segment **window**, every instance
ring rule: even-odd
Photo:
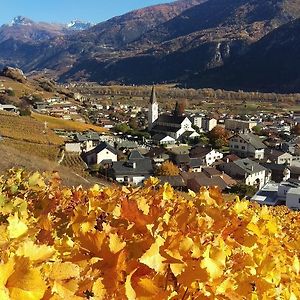
[[[241,150],[245,150],[245,146],[240,147],[243,149]]]
[[[237,145],[235,145],[234,148],[237,149],[240,147]]]

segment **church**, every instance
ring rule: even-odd
[[[159,109],[155,89],[153,86],[149,103],[148,118],[148,130],[152,135],[154,140],[160,141],[160,144],[170,144],[179,140],[181,137],[186,136],[190,138],[194,138],[199,136],[192,126],[191,120],[186,116],[184,114],[183,110],[177,101],[175,109],[172,114],[165,114],[159,115]]]

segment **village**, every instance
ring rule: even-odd
[[[148,107],[131,106],[122,103],[118,107],[90,101],[82,101],[81,96],[77,95],[78,103],[67,102],[60,99],[50,99],[45,102],[37,102],[33,104],[32,110],[40,113],[65,119],[83,122],[87,119],[94,124],[100,125],[107,130],[104,134],[91,131],[82,133],[56,129],[56,133],[66,139],[62,155],[79,159],[84,162],[83,166],[90,174],[108,182],[129,185],[140,185],[151,176],[155,176],[163,183],[168,182],[175,188],[181,191],[190,191],[198,192],[201,187],[217,186],[225,193],[234,193],[262,204],[271,205],[285,205],[293,209],[300,209],[300,113],[258,113],[251,115],[218,115],[188,110],[185,103],[178,101],[173,109],[168,111],[160,109],[154,86],[148,101]],[[15,112],[19,110],[12,105],[1,105],[0,110]]]

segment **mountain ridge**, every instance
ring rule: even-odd
[[[281,26],[300,17],[300,0],[194,0],[180,0],[171,3],[158,5],[136,10],[100,23],[86,30],[66,35],[58,35],[37,43],[32,43],[22,40],[8,39],[0,44],[0,66],[12,63],[28,72],[35,70],[50,70],[55,72],[61,81],[83,80],[97,81],[101,83],[114,82],[129,84],[151,84],[155,82],[187,83],[196,86],[211,85],[218,72],[225,72],[222,67],[231,64],[251,52],[255,44]],[[219,79],[220,87],[225,85]],[[258,87],[254,84],[253,89]]]

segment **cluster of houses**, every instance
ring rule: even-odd
[[[79,154],[91,169],[96,167],[105,178],[124,184],[140,185],[148,177],[157,175],[156,171],[164,161],[171,161],[181,171],[175,176],[159,176],[160,182],[168,182],[182,191],[192,190],[197,192],[201,186],[219,186],[223,191],[230,192],[231,188],[239,183],[255,187],[259,192],[253,197],[253,201],[270,205],[276,205],[284,203],[293,208],[300,208],[299,184],[300,180],[300,135],[291,134],[291,128],[299,123],[300,119],[296,115],[286,116],[280,119],[275,118],[273,123],[264,119],[264,116],[259,115],[247,120],[231,117],[224,120],[219,120],[195,113],[186,115],[177,104],[174,112],[160,114],[155,90],[153,87],[148,108],[148,131],[152,137],[145,143],[134,141],[125,135],[121,137],[114,134],[108,134],[104,135],[92,132],[74,135],[72,140],[66,143],[65,151]],[[222,126],[231,132],[228,151],[221,151],[200,143],[186,145],[186,140],[198,138],[202,132],[208,132],[217,126]],[[266,131],[267,135],[257,135],[254,129],[260,127]],[[282,198],[282,190],[286,187],[290,187],[287,191]],[[279,129],[276,132],[277,140],[273,138],[275,128]],[[282,126],[286,127],[284,131],[281,131]],[[295,198],[298,194],[298,205]],[[290,199],[293,199],[290,206]]]
[[[79,113],[79,107],[78,105],[68,101],[62,99],[58,97],[54,98],[52,98],[45,100],[47,101],[35,102],[33,105],[33,107],[37,112],[55,117],[61,118],[67,120],[74,120],[82,122],[86,122],[85,121]]]

